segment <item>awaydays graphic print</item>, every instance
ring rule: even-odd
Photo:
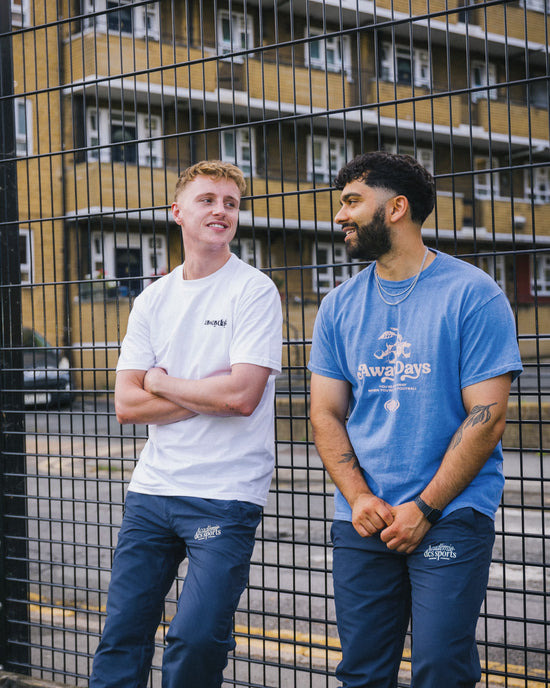
[[[358,367],[357,374],[358,380],[367,382],[369,392],[385,392],[394,390],[417,389],[414,381],[419,380],[422,376],[431,374],[431,366],[429,362],[415,360],[412,346],[396,328],[391,328],[382,333],[377,339],[381,343],[379,348],[374,351],[372,360],[368,363],[361,363]]]

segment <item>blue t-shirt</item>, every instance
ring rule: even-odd
[[[348,381],[352,387],[347,431],[369,486],[373,493],[394,506],[409,501],[424,489],[436,472],[453,435],[466,417],[461,394],[463,388],[508,372],[516,378],[522,369],[511,308],[506,297],[492,278],[475,266],[436,251],[436,258],[422,273],[411,294],[400,305],[390,306],[382,301],[375,282],[373,264],[329,293],[322,302],[315,324],[309,369],[319,375]],[[444,515],[468,505],[493,518],[503,490],[502,450],[500,442],[478,475],[467,488],[446,507]],[[351,509],[338,489],[335,496],[335,519],[351,520]],[[403,292],[413,281],[393,282],[381,280],[385,289]]]

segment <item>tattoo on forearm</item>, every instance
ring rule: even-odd
[[[360,465],[358,459],[353,451],[349,451],[344,453],[338,463],[344,464],[351,463],[352,465],[352,469],[359,469]]]
[[[458,429],[453,438],[450,445],[452,449],[456,448],[460,443],[462,439],[464,430],[469,426],[474,426],[478,424],[486,424],[491,418],[490,406],[496,405],[497,401],[487,405],[475,405],[469,415]]]

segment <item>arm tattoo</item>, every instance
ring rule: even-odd
[[[469,415],[458,429],[453,438],[450,445],[451,449],[456,448],[460,443],[462,439],[464,429],[469,426],[474,426],[480,423],[485,425],[491,418],[490,406],[496,405],[497,401],[487,405],[478,405],[474,406]]]
[[[352,463],[352,469],[359,469],[360,465],[358,459],[353,451],[349,451],[342,454],[342,458],[337,462],[343,464]]]

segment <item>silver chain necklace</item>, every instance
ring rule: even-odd
[[[420,268],[413,281],[405,290],[396,293],[385,289],[382,285],[375,266],[374,270],[375,281],[381,300],[388,305],[393,306],[400,304],[412,293],[417,283],[426,261],[429,249],[426,247],[423,259]],[[384,296],[382,292],[384,292],[388,295],[394,297],[398,297],[402,296],[402,298],[397,301],[388,301]]]

